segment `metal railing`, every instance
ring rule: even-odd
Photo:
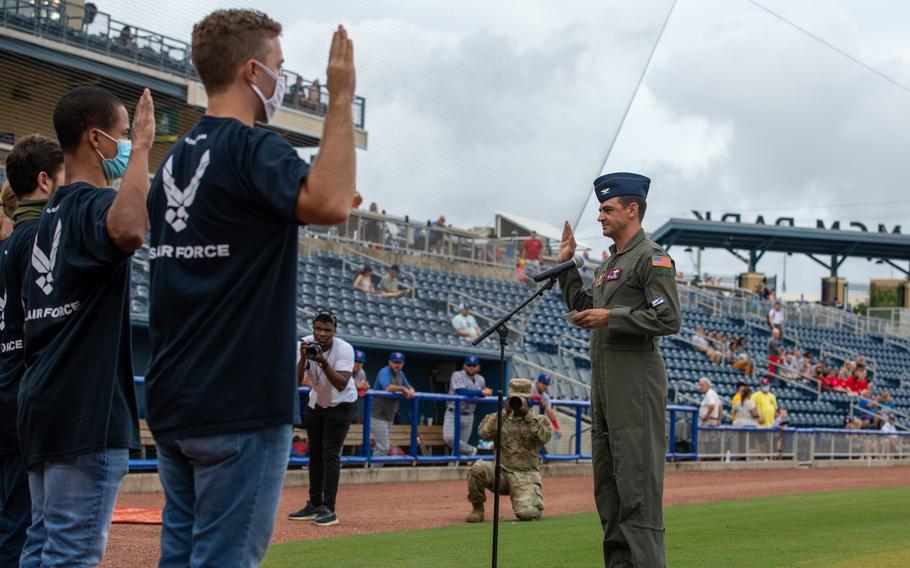
[[[798,429],[747,428],[727,426],[709,427],[701,426],[698,435],[698,455],[700,460],[786,460],[808,463],[819,460],[848,459],[882,459],[891,458],[900,459],[910,457],[910,431],[894,434],[871,430],[828,429],[822,428]]]
[[[4,0],[0,5],[0,26],[15,30],[133,63],[144,67],[199,81],[191,60],[190,43],[113,19],[109,14],[83,4],[59,0],[55,2],[20,0]],[[284,71],[289,88],[282,104],[286,107],[317,115],[324,115],[328,107],[329,91],[317,81],[304,80],[298,73]],[[355,95],[352,104],[354,124],[363,129],[365,122],[365,98]]]
[[[517,244],[522,238],[509,238],[497,239],[461,229],[413,221],[408,217],[400,217],[369,211],[353,210],[345,222],[330,227],[316,226],[302,227],[302,233],[314,238],[360,246],[373,250],[377,249],[400,253],[413,253],[446,260],[467,262],[482,265],[515,268],[520,256],[520,248]]]
[[[418,392],[410,400],[400,393],[369,390],[365,392],[362,436],[357,455],[342,455],[342,463],[348,465],[391,464],[404,464],[409,465],[472,462],[478,460],[493,459],[493,454],[469,455],[460,453],[460,442],[461,428],[460,419],[453,422],[453,447],[443,455],[422,455],[420,450],[421,442],[419,438],[420,415],[419,408],[420,403],[443,403],[454,402],[454,415],[459,416],[461,412],[461,405],[466,402],[479,405],[496,406],[499,400],[495,397],[476,397]],[[371,412],[373,402],[375,398],[397,399],[410,407],[410,433],[409,444],[406,455],[374,456],[372,450]],[[668,430],[671,441],[679,431],[687,431],[691,436],[691,451],[676,451],[675,446],[671,444],[666,455],[667,459],[697,459],[697,407],[668,405],[667,410],[670,426]],[[583,430],[583,412],[590,407],[590,401],[551,400],[552,407],[567,410],[575,416],[574,451],[567,454],[541,453],[541,459],[546,462],[557,462],[589,460],[591,455],[583,452],[583,433],[591,434],[589,429]],[[152,459],[130,460],[130,471],[149,471],[157,469],[157,460]],[[139,407],[144,409],[144,377],[135,377]],[[300,387],[298,391],[302,413],[309,409],[304,402],[310,391],[309,387]],[[288,463],[292,466],[304,466],[309,464],[309,458],[291,457]],[[688,428],[677,430],[675,423],[680,422],[680,416],[687,417]]]

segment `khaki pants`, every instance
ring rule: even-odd
[[[500,482],[501,495],[510,495],[513,511],[518,519],[524,521],[536,520],[540,518],[544,507],[541,488],[541,477],[539,471],[533,471],[511,472],[503,469]],[[468,473],[468,500],[475,504],[484,503],[486,499],[485,490],[494,491],[495,467],[493,463],[485,461],[478,461],[473,464]]]

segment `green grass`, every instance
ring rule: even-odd
[[[793,567],[798,568],[902,568],[910,566],[910,488],[897,488],[794,495],[673,507],[665,510],[668,567],[674,568],[724,567],[739,568]],[[490,565],[490,523],[295,542],[272,546],[263,565],[268,568],[304,566],[342,568],[462,568]],[[596,515],[589,513],[546,518],[538,523],[501,522],[499,565],[504,568],[518,567],[553,568],[594,567],[602,565],[601,533]]]

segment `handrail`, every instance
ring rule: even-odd
[[[518,363],[524,365],[530,366],[543,371],[563,381],[567,381],[583,388],[589,392],[589,399],[590,397],[591,385],[577,380],[559,372],[529,360],[516,354],[512,356],[513,363]]]
[[[850,407],[850,416],[854,418],[854,411],[857,411],[865,415],[866,415],[881,419],[883,422],[887,420],[888,416],[885,414],[860,407],[856,401],[852,401]],[[907,426],[899,422],[895,427],[901,429],[910,431],[910,426]],[[888,414],[899,414],[906,419],[906,415],[892,410]]]
[[[784,365],[780,363],[773,362],[768,359],[767,363],[769,371],[768,375],[773,378],[777,379],[790,385],[810,392],[816,397],[816,401],[821,401],[821,381],[816,377],[800,372],[796,373],[796,378],[791,378],[783,375]],[[816,388],[813,388],[798,381],[798,379],[805,379],[815,384]],[[791,370],[787,369],[788,373]]]

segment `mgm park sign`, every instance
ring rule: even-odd
[[[763,215],[758,215],[753,224],[796,227],[794,217],[777,217],[773,223],[767,223]],[[830,225],[826,225],[824,220],[818,218],[815,228],[819,229],[834,230],[842,230],[841,221],[837,220],[833,221]],[[739,223],[743,223],[742,214],[738,213],[723,213],[720,217],[719,221],[724,222]],[[845,228],[847,227],[858,230],[862,232],[871,232],[867,225],[858,221],[850,221],[845,223]],[[901,234],[901,225],[896,225],[889,231],[885,224],[879,223],[876,232],[881,233]],[[712,221],[712,215],[710,211],[701,212],[696,210],[691,211],[698,220],[707,221]]]

